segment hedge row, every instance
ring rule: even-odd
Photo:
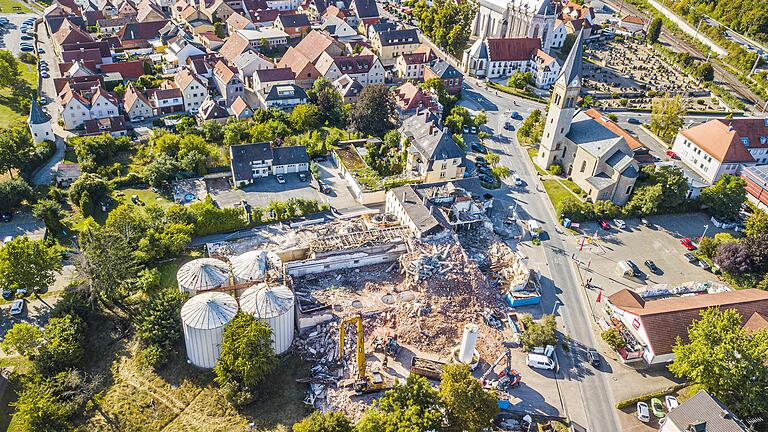
[[[669,387],[665,390],[658,392],[647,394],[632,398],[620,401],[616,405],[616,409],[622,409],[628,407],[637,403],[638,402],[652,399],[653,398],[660,398],[674,392],[676,392],[688,385],[687,383],[684,383]]]

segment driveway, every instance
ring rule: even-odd
[[[322,201],[321,196],[314,181],[301,182],[299,174],[285,174],[285,184],[278,183],[276,176],[269,176],[264,178],[256,179],[253,184],[232,190],[210,190],[215,201],[222,207],[233,207],[239,204],[244,200],[254,207],[265,207],[272,201],[286,201],[291,198],[299,198]],[[306,173],[309,178],[309,173]]]
[[[41,240],[45,234],[45,225],[43,221],[34,217],[30,212],[15,212],[12,222],[0,222],[0,242],[7,237],[27,236],[33,240]]]

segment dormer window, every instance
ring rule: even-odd
[[[742,137],[741,140],[742,144],[746,147],[749,147],[750,143],[749,138],[747,137]]]

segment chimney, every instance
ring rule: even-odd
[[[429,135],[432,135],[434,132],[434,124],[431,122],[430,121],[429,128]]]
[[[723,419],[729,419],[730,417],[730,413],[726,410],[722,409],[720,413],[720,417]]]
[[[416,116],[420,115],[421,113],[421,106],[419,106],[418,108],[417,106],[416,112]]]

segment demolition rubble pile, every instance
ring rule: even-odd
[[[487,344],[489,349],[495,351],[499,345],[488,328],[479,322],[479,314],[485,307],[491,307],[497,303],[497,292],[490,286],[474,261],[470,260],[458,242],[447,242],[435,244],[412,241],[408,253],[400,258],[401,267],[406,275],[403,288],[418,293],[416,300],[396,310],[396,332],[401,341],[417,348],[445,354],[455,347],[459,341],[463,324],[469,322],[481,324],[481,336],[478,340],[478,349],[483,355],[481,347]]]

